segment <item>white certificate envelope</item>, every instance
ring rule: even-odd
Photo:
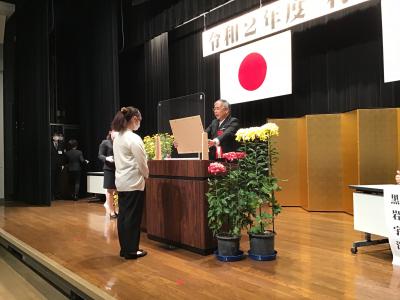
[[[177,150],[179,154],[192,153],[202,153],[202,134],[204,131],[200,115],[178,119],[170,120],[170,124],[174,138],[178,145]]]

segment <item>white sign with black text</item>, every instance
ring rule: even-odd
[[[280,0],[248,13],[205,31],[202,33],[203,57],[226,50],[231,48],[268,35],[287,29],[291,27],[347,8],[370,0]]]
[[[394,185],[392,186],[388,186],[384,188],[385,217],[389,235],[388,237],[391,249],[393,255],[393,259],[392,264],[400,267],[400,185]]]

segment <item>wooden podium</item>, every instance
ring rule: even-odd
[[[157,241],[187,249],[191,251],[205,255],[212,253],[216,247],[216,243],[208,227],[208,221],[207,217],[208,205],[207,199],[205,195],[208,189],[208,174],[207,169],[210,162],[205,160],[154,160],[148,162],[150,174],[146,184],[146,202],[147,230],[148,238]]]

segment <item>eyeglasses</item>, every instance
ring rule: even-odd
[[[214,111],[219,111],[223,110],[223,107],[215,107],[211,110]]]

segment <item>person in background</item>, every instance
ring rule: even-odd
[[[400,172],[398,169],[395,176],[395,180],[397,184],[400,184]]]
[[[65,150],[62,143],[59,142],[59,135],[56,131],[52,136],[51,149],[51,193],[53,199],[60,199],[60,195],[59,184],[62,170],[64,166],[65,160],[64,154]]]
[[[103,163],[104,178],[103,183],[103,188],[106,189],[106,200],[104,206],[106,210],[106,214],[110,216],[110,218],[116,218],[117,214],[115,210],[114,201],[114,195],[116,191],[115,180],[115,166],[113,154],[113,141],[117,133],[111,130],[108,134],[106,139],[101,142],[99,149],[98,157]]]
[[[231,152],[236,150],[238,146],[237,142],[235,140],[235,135],[238,130],[240,126],[239,120],[231,115],[230,105],[227,100],[219,99],[214,104],[213,110],[215,118],[211,123],[205,130],[208,134],[209,140],[208,145],[210,148],[210,159],[213,160],[221,158],[223,153]]]
[[[89,161],[84,159],[81,151],[77,150],[78,144],[77,140],[73,139],[68,142],[71,148],[70,150],[65,153],[66,161],[68,165],[69,179],[73,187],[73,191],[74,191],[72,196],[75,201],[77,200],[79,195],[80,185],[81,172],[82,168],[81,166],[84,162],[89,163]]]
[[[66,152],[66,148],[64,138],[64,136],[62,132],[61,131],[58,135],[58,142],[59,146],[61,149],[64,154]]]
[[[148,178],[149,172],[146,155],[142,138],[133,132],[138,130],[142,119],[140,111],[136,108],[132,107],[123,107],[115,116],[112,123],[112,129],[118,132],[113,142],[113,151],[116,170],[115,175],[115,181],[119,198],[118,204],[119,210],[117,226],[120,246],[120,256],[126,259],[135,259],[145,256],[147,252],[139,248],[140,236],[140,225],[142,217],[144,200],[145,179]]]

